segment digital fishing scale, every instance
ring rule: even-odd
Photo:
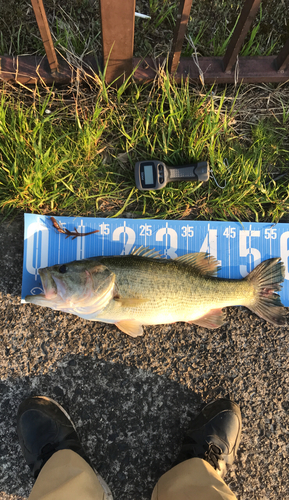
[[[135,181],[136,185],[139,190],[157,190],[165,187],[168,182],[195,181],[208,181],[209,177],[209,167],[208,162],[205,161],[187,165],[170,167],[166,166],[164,162],[157,160],[150,160],[146,161],[140,161],[135,164]]]

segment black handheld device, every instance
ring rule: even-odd
[[[209,177],[209,167],[208,162],[205,161],[187,165],[167,167],[164,162],[157,160],[149,160],[147,161],[140,161],[135,164],[135,181],[136,185],[139,190],[157,190],[165,187],[168,182],[183,181],[208,181]]]

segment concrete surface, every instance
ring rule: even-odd
[[[277,500],[289,499],[288,457],[289,444],[288,329],[275,328],[243,308],[227,309],[227,323],[220,329],[213,331],[185,324],[146,328],[144,337],[132,339],[110,326],[86,321],[47,309],[20,303],[22,263],[23,222],[21,217],[11,222],[2,222],[0,226],[0,287],[1,371],[0,394],[0,500],[18,500],[28,497],[33,483],[19,447],[15,427],[18,404],[29,395],[43,394],[54,398],[68,410],[76,425],[85,448],[95,466],[109,484],[116,500],[149,500],[154,485],[162,473],[169,469],[179,450],[183,434],[189,423],[189,412],[195,415],[207,401],[228,395],[240,405],[243,419],[243,433],[237,461],[225,480],[240,500]]]

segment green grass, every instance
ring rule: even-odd
[[[233,0],[229,2],[226,0],[203,0],[205,1],[193,4],[188,25],[188,32],[197,48],[198,53],[203,56],[223,56],[225,52],[243,7],[244,1]],[[240,52],[240,56],[252,56],[277,54],[284,44],[288,37],[287,16],[285,2],[272,0],[262,2],[258,13],[253,22]],[[190,56],[192,53],[192,49],[188,43],[183,49],[183,55]],[[275,22],[271,22],[274,18]]]
[[[198,88],[187,84],[176,86],[164,72],[153,84],[138,87],[132,82],[126,82],[117,92],[104,84],[104,74],[89,82],[89,86],[81,85],[65,90],[15,88],[3,84],[0,107],[0,208],[5,215],[18,210],[31,212],[112,216],[128,215],[136,217],[187,218],[278,221],[285,218],[288,211],[288,177],[281,175],[288,172],[289,156],[288,132],[289,110],[289,96],[285,86],[264,85],[254,86]],[[76,63],[87,53],[101,54],[99,8],[97,0],[70,0],[57,6],[54,0],[45,0],[45,6],[56,49]],[[224,55],[243,4],[237,0],[205,0],[193,4],[187,31],[200,55]],[[152,0],[146,2],[136,1],[136,11],[152,16],[148,21],[136,17],[135,34],[135,56],[167,56],[175,23],[178,2],[171,0]],[[158,158],[172,165],[207,159],[215,175],[206,184],[196,183],[169,184],[163,191],[141,192],[135,188],[133,171],[136,160]],[[0,33],[0,50],[2,54],[44,53],[31,5],[18,0],[12,0],[3,6],[3,21]],[[278,52],[288,35],[285,1],[264,1],[242,48],[241,55],[267,55]],[[182,55],[190,56],[193,48],[185,42]],[[273,17],[279,21],[272,24]]]
[[[241,11],[245,0],[203,0],[199,2],[193,2],[187,29],[187,33],[192,39],[199,55],[204,56],[220,56],[224,54]],[[169,50],[178,7],[178,1],[168,0],[150,0],[150,2],[140,3],[139,11],[152,16],[150,20],[136,20],[135,41],[135,55],[139,56],[152,55],[166,55]],[[277,54],[288,38],[287,8],[284,0],[263,0],[259,11],[245,40],[240,55],[264,55]],[[188,42],[183,44],[182,56],[191,56],[193,50]]]
[[[53,38],[57,49],[67,58],[72,53],[79,57],[92,52],[101,56],[101,33],[99,4],[98,0],[65,0],[60,3],[53,0],[43,0]],[[199,54],[203,56],[218,55],[223,55],[233,30],[234,26],[244,4],[244,0],[203,0],[199,2],[193,2],[187,32],[191,36]],[[148,20],[136,18],[135,25],[135,48],[134,52],[136,56],[159,55],[167,55],[170,48],[179,0],[151,0],[147,2],[136,0],[136,11],[151,16]],[[10,0],[1,6],[2,23],[0,29],[0,54],[19,55],[25,53],[33,53],[44,54],[43,46],[31,4],[23,0]],[[246,38],[241,55],[267,55],[278,52],[288,37],[288,21],[287,8],[285,0],[263,0],[260,9]],[[183,47],[183,55],[191,55],[192,51],[191,47],[185,43]]]
[[[288,135],[289,108],[280,104],[281,113],[262,118],[242,131],[235,131],[240,123],[238,117],[246,103],[246,92],[242,95],[242,87],[232,96],[225,90],[217,94],[213,88],[202,94],[187,84],[176,86],[164,72],[157,83],[140,87],[127,82],[117,91],[110,89],[99,79],[92,94],[83,89],[79,91],[78,100],[68,104],[62,95],[52,92],[45,95],[38,90],[26,98],[3,90],[0,109],[0,207],[5,214],[17,210],[46,213],[118,216],[129,213],[136,217],[224,219],[239,220],[268,220],[276,222],[289,210],[288,176],[274,182],[274,177],[288,171],[289,154]],[[197,160],[208,160],[219,185],[212,179],[207,183],[192,183],[170,184],[162,190],[153,192],[140,192],[135,187],[133,170],[135,161],[157,157],[170,165],[183,164]],[[229,173],[223,162],[226,158],[229,165]],[[31,107],[31,96],[34,103]]]
[[[73,0],[58,2],[54,0],[44,0],[44,5],[53,39],[56,47],[61,53],[67,57],[71,52],[75,55],[80,56],[94,51],[97,53],[101,53],[101,30],[98,0]],[[7,55],[15,55],[36,53],[42,56],[45,52],[31,3],[23,0],[10,0],[1,6],[2,23],[0,30],[0,54]]]

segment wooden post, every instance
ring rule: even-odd
[[[45,50],[50,68],[52,74],[58,72],[58,63],[56,54],[51,35],[50,29],[48,23],[46,14],[43,3],[43,0],[31,0],[32,5],[38,26]]]
[[[240,50],[245,38],[256,15],[258,11],[260,4],[261,0],[246,0],[244,6],[237,24],[230,41],[225,55],[223,59],[224,72],[230,72],[235,64]]]
[[[105,78],[108,84],[119,78],[117,85],[121,84],[132,72],[133,68],[132,60],[133,56],[134,36],[135,12],[135,0],[100,0],[101,19],[102,29],[103,59],[103,67],[107,65]]]
[[[174,34],[171,53],[169,59],[169,73],[173,75],[176,71],[179,63],[183,42],[191,9],[192,0],[180,0],[178,13],[177,16],[177,20],[174,32]]]
[[[289,39],[288,39],[285,44],[283,48],[280,51],[275,60],[275,64],[278,72],[284,72],[284,71],[289,63]]]

